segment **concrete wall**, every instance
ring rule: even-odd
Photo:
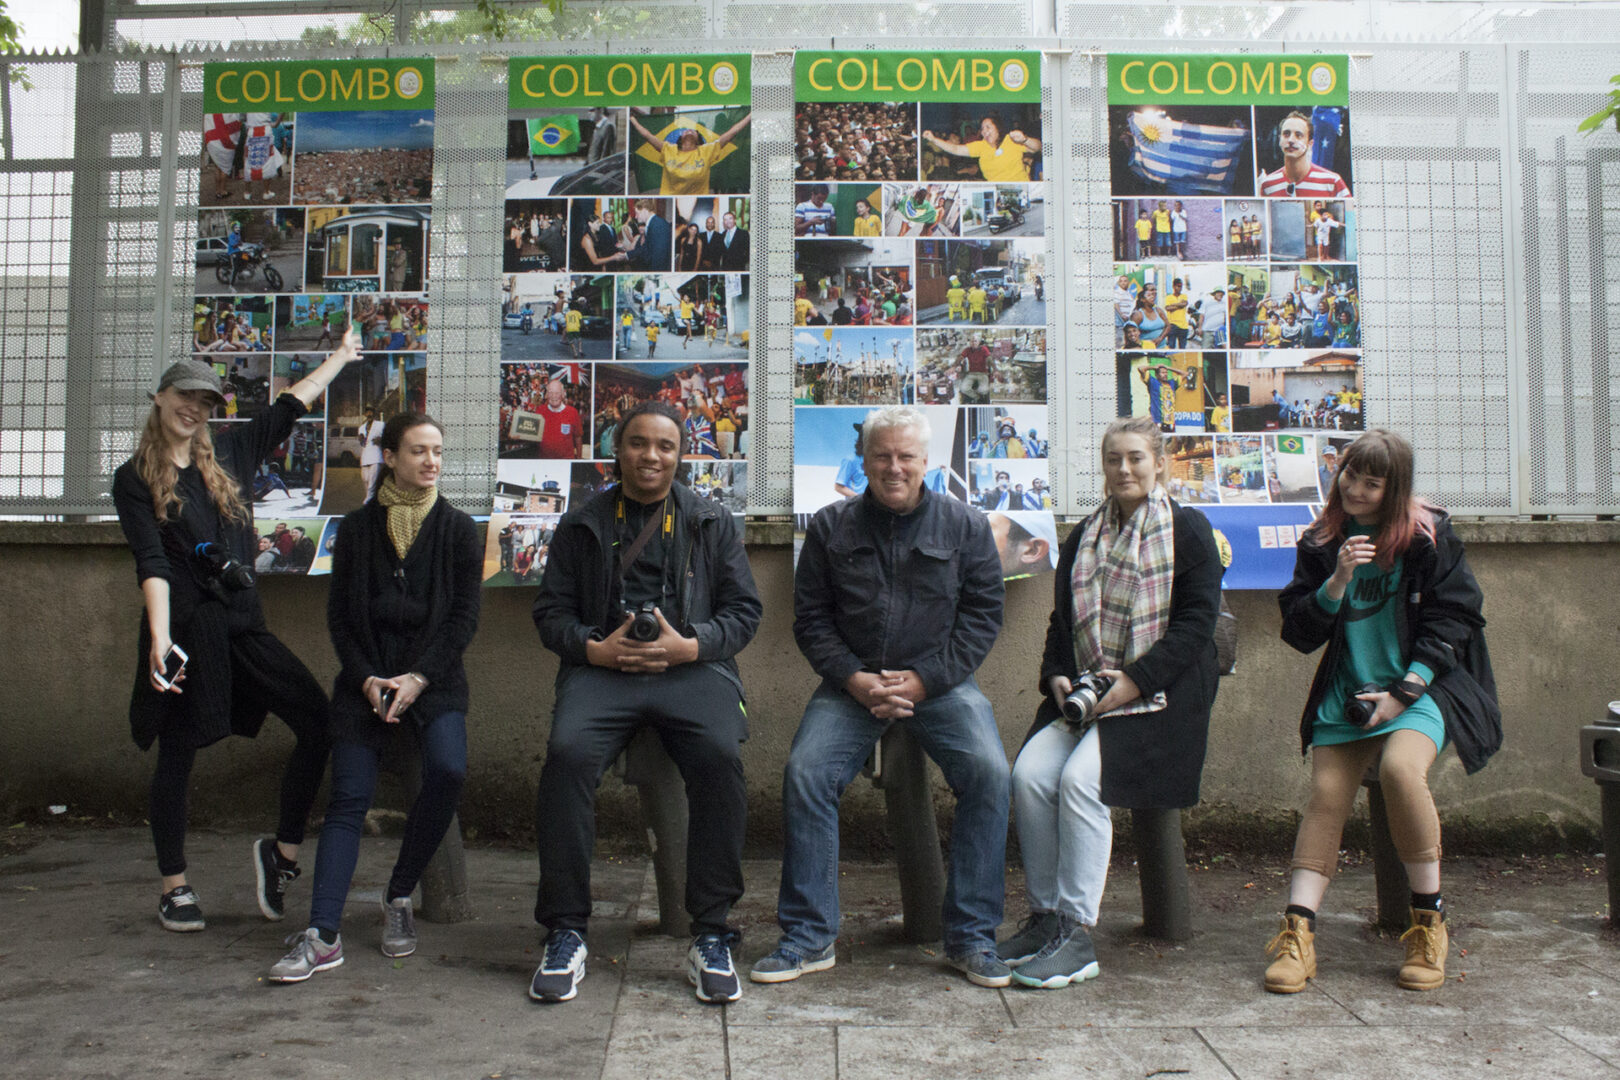
[[[1485,771],[1469,779],[1449,752],[1430,777],[1453,850],[1472,838],[1521,846],[1592,843],[1599,813],[1596,786],[1578,771],[1578,728],[1600,716],[1605,701],[1620,697],[1620,623],[1610,598],[1620,594],[1620,530],[1606,523],[1465,525],[1471,560],[1486,592],[1490,639],[1505,713],[1506,745]],[[129,741],[126,709],[136,665],[135,634],[141,607],[129,557],[115,526],[0,523],[0,655],[6,658],[6,687],[0,706],[0,805],[8,819],[64,803],[78,813],[141,817],[152,760]],[[1297,719],[1315,662],[1281,645],[1273,593],[1233,593],[1228,597],[1241,625],[1239,673],[1221,681],[1200,808],[1189,817],[1188,832],[1286,846],[1309,779],[1297,745]],[[556,661],[540,647],[529,617],[530,589],[486,590],[481,628],[468,656],[473,696],[465,823],[481,836],[532,836],[533,791],[543,757]],[[743,753],[751,794],[750,847],[768,853],[780,842],[779,774],[814,679],[791,640],[791,547],[766,543],[749,549],[767,613],[758,637],[740,657],[753,733]],[[278,772],[291,739],[273,719],[257,740],[227,740],[200,755],[194,783],[193,822],[272,820]],[[1033,682],[1050,603],[1050,579],[1010,583],[1005,631],[979,674],[981,684],[996,706],[1008,752],[1015,753],[1038,702]],[[336,667],[324,626],[325,583],[317,578],[268,580],[262,587],[270,626],[329,684]],[[881,802],[865,782],[856,782],[845,805],[845,823],[852,849],[881,836]],[[628,840],[637,835],[633,799],[611,778],[602,786],[603,841]]]

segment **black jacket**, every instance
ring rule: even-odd
[[[817,674],[839,686],[859,670],[916,670],[929,697],[943,695],[973,674],[993,646],[1002,624],[1004,588],[994,539],[984,516],[957,500],[923,489],[920,505],[908,516],[894,515],[867,492],[818,510],[807,531],[795,575],[795,641]]]
[[[1169,618],[1165,633],[1147,652],[1122,669],[1137,684],[1144,698],[1164,690],[1167,708],[1155,712],[1102,718],[1097,723],[1102,770],[1100,798],[1107,805],[1132,808],[1180,808],[1197,804],[1207,741],[1209,720],[1218,684],[1218,668],[1213,637],[1224,571],[1208,520],[1199,512],[1172,501],[1174,561]],[[1089,518],[1075,527],[1062,546],[1054,583],[1054,600],[1039,677],[1040,705],[1029,737],[1059,716],[1049,692],[1049,679],[1060,674],[1074,680],[1078,673],[1074,644],[1073,564]]]
[[[663,614],[681,633],[698,638],[698,662],[707,663],[743,691],[734,657],[754,637],[762,615],[762,608],[737,526],[730,513],[692,494],[684,484],[673,484],[679,521],[674,556],[665,568],[676,600],[674,611]],[[543,644],[562,658],[558,684],[576,667],[587,665],[586,641],[603,639],[622,623],[620,589],[611,552],[615,539],[615,505],[620,493],[614,488],[567,512],[558,524],[532,614]]]
[[[1430,690],[1444,721],[1446,732],[1468,774],[1476,773],[1501,746],[1503,736],[1495,683],[1483,633],[1482,592],[1464,557],[1464,549],[1443,511],[1434,511],[1434,540],[1418,532],[1403,557],[1401,591],[1407,602],[1396,607],[1395,618],[1403,657],[1427,665],[1435,674]],[[1316,600],[1316,592],[1334,571],[1342,539],[1324,545],[1308,534],[1298,542],[1294,577],[1279,595],[1283,641],[1307,655],[1325,643],[1328,647],[1316,671],[1300,723],[1302,753],[1309,748],[1316,711],[1341,661],[1344,647],[1343,611],[1329,614]]]
[[[468,710],[468,686],[462,656],[476,632],[481,604],[482,550],[473,520],[440,497],[426,516],[404,560],[400,559],[386,531],[386,509],[374,501],[347,515],[339,525],[335,543],[327,613],[330,634],[341,669],[333,685],[332,712],[335,737],[377,748],[388,728],[373,711],[362,689],[367,677],[391,677],[414,671],[428,680],[428,686],[401,717],[420,726],[445,713]]]

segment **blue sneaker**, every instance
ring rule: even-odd
[[[687,957],[687,978],[695,988],[696,998],[706,1003],[726,1004],[739,1000],[741,995],[740,981],[733,964],[730,947],[736,935],[707,933],[698,935],[694,940]]]
[[[830,945],[819,952],[802,957],[782,946],[755,962],[750,971],[750,980],[759,983],[778,983],[796,980],[803,974],[832,968],[836,962],[834,946]]]
[[[543,959],[532,980],[529,995],[532,999],[547,1003],[568,1001],[576,996],[578,984],[586,974],[585,962],[588,952],[585,941],[579,933],[571,930],[556,930],[547,935]]]

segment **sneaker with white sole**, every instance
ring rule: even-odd
[[[159,913],[160,923],[165,929],[176,932],[196,932],[205,929],[205,923],[197,895],[189,885],[181,885],[163,894],[160,898]]]
[[[695,989],[696,997],[702,1002],[716,1004],[733,1003],[741,998],[741,983],[734,966],[730,947],[735,938],[732,934],[705,933],[695,937],[687,957],[687,978]]]
[[[382,903],[383,927],[381,950],[386,957],[397,958],[413,955],[417,948],[417,939],[414,923],[414,915],[411,897],[406,896]]]
[[[1022,985],[1042,989],[1057,989],[1097,977],[1100,971],[1094,946],[1086,927],[1077,921],[1060,916],[1058,933],[1036,955],[1012,972],[1012,979]]]
[[[1019,925],[1018,931],[1011,937],[996,945],[997,956],[1011,968],[1015,968],[1035,957],[1057,932],[1060,918],[1056,912],[1031,912]]]
[[[285,863],[278,854],[274,838],[255,840],[253,848],[256,884],[256,899],[262,914],[270,921],[281,921],[284,917],[285,891],[287,886],[300,875],[300,871],[296,864]]]
[[[293,945],[292,950],[272,967],[267,976],[268,981],[280,983],[295,983],[305,981],[315,973],[340,966],[343,962],[341,934],[329,945],[321,940],[317,928],[311,927],[304,931],[289,936],[285,943]]]
[[[532,999],[547,1003],[568,1001],[576,996],[578,983],[585,977],[588,951],[583,937],[574,930],[559,930],[550,932],[545,941],[543,959],[532,980],[529,995]]]
[[[977,985],[992,988],[1006,987],[1011,983],[1012,972],[1008,965],[989,948],[978,951],[948,958],[949,965],[964,974],[969,981]]]
[[[780,947],[755,962],[750,971],[750,980],[762,984],[778,983],[796,980],[803,974],[830,969],[836,964],[834,946],[830,945],[819,952],[806,956],[802,956],[784,947]]]

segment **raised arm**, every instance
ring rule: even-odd
[[[925,130],[921,137],[936,149],[951,156],[964,157],[974,156],[962,145],[946,143],[935,136],[931,130]]]
[[[359,357],[360,341],[352,323],[346,331],[342,342],[319,367],[291,387],[287,392],[299,400],[306,409],[313,405],[342,369],[342,368]]]
[[[645,140],[656,148],[660,144],[661,140],[640,123],[635,113],[630,111],[628,118],[631,125]]]
[[[751,111],[713,142],[716,147],[722,146],[730,142],[748,126],[751,121]]]

